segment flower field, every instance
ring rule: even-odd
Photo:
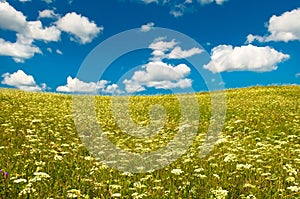
[[[211,113],[209,93],[201,93],[197,94],[199,104],[200,122],[196,137],[186,153],[172,163],[162,169],[141,173],[133,173],[116,170],[109,167],[94,158],[85,147],[77,133],[73,118],[72,101],[72,95],[41,93],[32,93],[9,89],[0,89],[0,199],[13,198],[96,198],[210,198],[225,199],[284,198],[289,199],[300,198],[300,86],[271,86],[226,90],[227,108],[225,123],[219,139],[217,143],[207,156],[200,158],[201,147],[204,141],[209,126]],[[133,120],[143,126],[149,124],[150,119],[148,109],[150,105],[160,103],[166,110],[166,123],[161,132],[148,139],[130,137],[122,132],[115,123],[111,108],[111,97],[105,96],[98,96],[95,100],[97,118],[100,125],[114,144],[125,150],[138,153],[145,153],[161,148],[169,142],[179,129],[180,111],[178,102],[173,95],[166,96],[132,97],[130,110]]]

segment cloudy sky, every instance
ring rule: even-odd
[[[242,0],[106,0],[100,1],[84,0],[43,0],[39,1],[23,0],[0,0],[0,77],[1,87],[16,88],[29,91],[61,92],[66,93],[74,92],[110,94],[111,93],[122,94],[141,93],[139,94],[166,93],[173,89],[181,90],[192,89],[196,91],[208,90],[207,81],[215,82],[216,78],[205,79],[198,73],[200,69],[214,75],[219,75],[223,79],[214,83],[230,88],[244,87],[256,85],[285,84],[300,84],[300,1],[292,0]],[[188,45],[179,39],[163,33],[158,34],[146,43],[145,49],[122,54],[108,66],[100,65],[102,59],[112,50],[119,49],[123,45],[133,45],[136,40],[131,38],[112,45],[105,53],[98,52],[99,70],[106,68],[102,76],[94,80],[83,79],[78,76],[78,72],[83,63],[98,45],[115,35],[134,28],[140,34],[149,34],[160,27],[180,32],[196,41],[199,45]],[[210,59],[191,64],[188,59],[206,54]]]

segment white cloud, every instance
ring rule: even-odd
[[[22,90],[31,91],[40,91],[47,87],[45,83],[42,84],[42,87],[38,86],[35,81],[33,77],[34,76],[28,75],[24,72],[25,71],[19,70],[18,71],[11,74],[7,73],[6,73],[2,75],[3,79],[1,83],[5,85],[13,86]]]
[[[109,85],[104,89],[101,91],[105,93],[116,94],[122,94],[123,92],[124,91],[120,90],[118,85],[116,84],[113,84]]]
[[[40,20],[34,21],[27,21],[25,16],[24,16],[22,12],[18,11],[13,7],[6,2],[0,2],[0,28],[14,31],[18,33],[18,37],[23,39],[24,40],[28,39],[27,40],[31,42],[26,42],[27,44],[32,43],[32,39],[47,41],[58,41],[60,37],[60,31],[54,26],[44,28]]]
[[[172,16],[176,18],[179,17],[183,16],[184,12],[180,10],[171,10],[170,13]]]
[[[18,0],[21,2],[31,2],[31,0]]]
[[[152,55],[154,56],[150,59],[153,61],[160,61],[165,58],[172,59],[184,59],[200,53],[204,52],[204,50],[195,47],[188,50],[182,50],[182,48],[176,44],[178,44],[178,42],[174,39],[170,41],[164,41],[165,38],[157,38],[156,40],[149,45],[149,48],[153,50]]]
[[[152,87],[158,89],[186,88],[191,87],[191,80],[186,78],[190,73],[190,69],[186,64],[181,64],[174,66],[158,61],[154,62],[150,62],[141,68],[143,70],[136,71],[130,79],[126,79],[122,82],[125,84],[125,90],[129,93],[138,92],[146,90],[146,87]]]
[[[59,92],[69,92],[88,93],[92,93],[105,89],[106,86],[109,82],[105,80],[101,80],[95,83],[96,82],[84,82],[80,80],[77,78],[73,78],[69,76],[67,79],[67,84],[64,86],[60,86],[56,88],[56,91]]]
[[[247,42],[250,43],[254,41],[254,40],[258,40],[259,42],[278,41],[282,41],[286,42],[296,40],[300,41],[300,8],[290,11],[286,12],[279,16],[277,16],[273,15],[270,19],[267,25],[268,27],[268,32],[271,34],[264,36],[257,36],[250,34],[247,38]]]
[[[18,41],[14,43],[9,42],[4,40],[0,38],[0,55],[3,56],[9,56],[13,57],[16,62],[23,62],[24,59],[28,59],[32,57],[37,53],[41,53],[40,49],[37,47],[30,44],[24,44]]]
[[[53,26],[44,28],[41,22],[42,21],[32,21],[28,22],[28,29],[30,30],[24,33],[25,37],[26,37],[38,40],[49,41],[58,41],[60,38],[61,33],[59,29],[58,30],[56,26]]]
[[[63,54],[61,50],[57,49],[56,52],[58,54],[62,55]]]
[[[296,73],[295,76],[296,78],[300,77],[300,73]]]
[[[177,46],[169,53],[171,54],[168,54],[168,58],[171,59],[181,59],[185,58],[190,57],[196,54],[200,54],[205,51],[202,49],[197,48],[195,47],[189,50],[182,50],[181,47]]]
[[[72,34],[76,37],[71,39],[77,41],[82,44],[90,43],[102,30],[103,32],[103,27],[96,27],[98,26],[94,23],[96,22],[91,21],[86,17],[81,15],[74,12],[70,13],[68,13],[63,17],[58,20],[56,24],[57,24],[58,28],[68,33]]]
[[[141,26],[141,31],[143,32],[147,32],[151,30],[154,26],[155,24],[152,22],[150,22],[146,24]]]
[[[277,51],[275,49],[268,47],[259,47],[249,44],[249,45],[238,47],[234,47],[230,45],[220,45],[212,49],[212,53],[211,57],[212,61],[203,67],[213,72],[234,71],[242,71],[246,70],[249,71],[264,72],[271,71],[277,69],[277,64],[285,60],[289,59],[290,56]]]
[[[83,44],[91,42],[98,34],[99,32],[103,30],[103,27],[98,27],[93,21],[89,21],[86,17],[79,15],[75,13],[68,13],[62,18],[52,10],[47,9],[39,12],[39,18],[59,18],[56,24],[52,25],[48,27],[44,27],[40,20],[32,21],[27,21],[26,18],[22,12],[18,11],[7,2],[0,0],[0,29],[15,31],[16,35],[17,41],[13,43],[9,41],[6,41],[0,38],[0,56],[10,56],[17,62],[24,62],[24,59],[28,59],[32,57],[37,53],[41,53],[41,50],[37,47],[33,45],[34,40],[39,40],[45,42],[59,42],[61,34],[61,30],[62,30],[75,36],[72,39],[79,42]],[[53,1],[48,1],[46,2],[50,3]],[[60,54],[60,50],[56,52]],[[50,52],[52,50],[46,49]]]
[[[0,56],[10,56],[17,62],[24,62],[24,59],[28,59],[32,57],[37,53],[41,53],[41,50],[37,47],[33,45],[34,40],[41,40],[45,42],[54,41],[59,41],[61,32],[55,26],[47,27],[43,27],[43,26],[40,20],[34,21],[27,21],[25,17],[22,12],[18,11],[7,2],[0,2],[0,28],[3,29],[14,31],[16,32],[17,41],[13,43],[13,42],[6,41],[0,38]]]
[[[54,0],[41,0],[47,3],[48,4],[53,3]]]
[[[7,2],[1,2],[0,0],[0,28],[8,30],[16,31],[17,32],[24,32],[27,26],[26,18],[23,14],[23,13],[18,11]]]
[[[154,3],[158,3],[158,0],[139,0],[147,4]]]
[[[215,2],[217,5],[221,5],[225,2],[229,0],[198,0],[200,4],[205,5],[206,4],[210,4]]]
[[[214,3],[218,5],[222,5],[229,0],[184,0],[186,1],[180,0],[133,0],[136,2],[142,2],[146,4],[149,4],[154,3],[161,6],[165,6],[169,8],[169,13],[174,17],[180,17],[184,15],[185,13],[189,12],[193,12],[199,8],[200,7],[205,5]]]
[[[39,11],[39,17],[37,18],[56,18],[60,16],[57,14],[52,10],[46,9],[47,10]]]
[[[149,45],[149,48],[153,50],[152,54],[153,56],[152,60],[158,61],[166,57],[166,53],[175,47],[176,44],[177,46],[177,42],[174,39],[170,41],[163,41],[164,38],[157,38],[154,42]]]

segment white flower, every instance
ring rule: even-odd
[[[300,191],[300,187],[294,186],[289,186],[291,187],[287,187],[287,189],[293,192],[299,192]]]
[[[67,193],[67,197],[70,198],[77,198],[81,196],[81,194],[80,190],[72,189],[70,190],[68,190]]]
[[[236,156],[233,154],[229,154],[224,158],[224,162],[232,162],[236,161]]]
[[[199,172],[203,171],[205,170],[203,168],[198,168],[193,171],[196,173],[201,173]]]
[[[212,190],[210,191],[213,195],[215,198],[216,199],[225,199],[228,194],[228,191],[227,190],[223,190],[222,187],[219,188],[215,190]]]
[[[54,158],[54,160],[62,160],[64,158],[60,155],[55,155]]]
[[[286,181],[289,182],[294,182],[295,180],[295,178],[291,176],[290,176],[286,178]]]
[[[136,182],[132,185],[135,187],[139,189],[146,187],[145,185],[144,185],[140,182]]]
[[[219,175],[218,174],[214,174],[212,175],[218,179],[220,179]]]
[[[248,169],[249,169],[253,166],[250,164],[237,164],[236,167],[237,170]]]
[[[121,194],[119,193],[116,193],[112,194],[112,197],[121,197]]]
[[[179,174],[185,173],[180,169],[174,169],[170,172],[176,175],[181,175]]]
[[[17,183],[22,183],[22,182],[26,183],[28,181],[25,179],[17,179],[12,182],[19,184]]]
[[[50,178],[50,177],[47,173],[43,172],[34,172],[34,175],[39,177],[42,178]]]

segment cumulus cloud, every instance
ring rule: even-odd
[[[65,86],[61,86],[57,87],[56,91],[61,92],[73,92],[88,93],[92,93],[96,92],[101,89],[104,89],[106,85],[107,83],[108,85],[108,81],[104,80],[101,80],[97,82],[86,82],[82,81],[77,78],[73,78],[69,76],[68,78],[67,76],[67,83]]]
[[[40,20],[32,21],[27,21],[26,17],[22,12],[18,11],[6,1],[0,1],[0,29],[8,30],[16,32],[16,42],[5,41],[4,39],[0,38],[0,56],[10,56],[17,62],[24,62],[24,60],[33,57],[37,53],[41,53],[41,50],[37,46],[33,45],[35,40],[39,40],[45,42],[56,42],[60,41],[61,31],[64,31],[74,36],[72,39],[81,43],[81,44],[85,44],[90,42],[97,36],[99,32],[103,30],[103,27],[98,27],[93,21],[89,21],[88,18],[75,13],[68,13],[62,18],[52,10],[47,9],[39,12],[39,16],[38,19],[43,18],[53,18],[57,19],[56,24],[53,24],[48,27],[44,27]],[[51,1],[47,2],[50,3]]]
[[[163,41],[164,38],[157,38],[154,42],[149,45],[149,48],[153,50],[152,54],[153,56],[152,60],[160,60],[166,57],[167,56],[166,53],[172,49],[174,48],[177,43],[174,39],[170,41]]]
[[[41,0],[47,3],[48,4],[53,3],[54,0]]]
[[[0,2],[0,28],[2,29],[14,31],[16,32],[17,42],[10,42],[0,38],[0,56],[11,56],[17,62],[24,62],[24,59],[28,59],[32,57],[37,53],[41,53],[41,50],[37,47],[33,45],[33,40],[41,40],[46,42],[53,41],[58,41],[60,38],[60,31],[55,26],[47,27],[43,27],[43,26],[40,20],[34,21],[27,21],[25,17],[22,12],[18,11],[7,2]]]
[[[247,37],[247,43],[251,43],[255,40],[261,42],[278,41],[282,41],[286,42],[296,40],[300,41],[300,8],[290,11],[286,12],[279,16],[277,16],[273,15],[270,19],[267,25],[269,34],[270,35],[260,36],[249,34]]]
[[[0,38],[0,56],[9,56],[13,57],[16,62],[24,62],[24,59],[28,59],[32,57],[37,53],[41,53],[40,49],[37,47],[30,44],[24,44],[19,41],[18,41],[14,43],[6,41]]]
[[[220,45],[212,49],[211,57],[212,61],[203,67],[213,72],[234,71],[248,71],[265,72],[275,70],[277,69],[277,64],[285,60],[289,59],[290,56],[277,51],[275,49],[268,47],[259,47],[249,44],[249,45],[238,47],[234,47],[230,45]]]
[[[221,5],[225,2],[229,0],[198,0],[199,3],[203,5],[207,4],[216,3],[217,5]]]
[[[204,50],[195,47],[188,50],[182,50],[182,49],[179,45],[178,47],[178,42],[174,39],[170,41],[164,41],[165,38],[156,38],[149,46],[149,48],[153,50],[152,55],[153,57],[150,59],[153,61],[159,61],[165,58],[172,59],[184,59],[195,55],[204,52]]]
[[[18,11],[7,2],[1,2],[0,0],[0,28],[8,30],[16,31],[17,32],[24,32],[25,28],[26,30],[27,24],[26,18],[23,14],[23,13]]]
[[[147,4],[154,3],[159,3],[158,0],[139,0]]]
[[[25,16],[24,16],[22,12],[18,11],[8,3],[6,2],[0,2],[0,28],[8,30],[11,30],[16,32],[24,38],[28,38],[28,40],[34,39],[38,40],[51,41],[57,41],[60,37],[60,31],[54,26],[44,28],[40,20],[34,21],[27,21]]]
[[[204,51],[205,50],[201,49],[195,47],[191,49],[187,50],[182,50],[181,47],[177,46],[169,53],[171,54],[168,54],[168,58],[171,59],[181,59],[185,58],[190,57],[196,54],[200,54],[204,52]]]
[[[104,89],[101,91],[104,93],[116,94],[120,94],[125,93],[121,90],[120,90],[118,85],[116,84],[113,84],[109,85]]]
[[[2,80],[1,84],[12,86],[22,90],[31,91],[40,91],[47,88],[46,84],[44,82],[41,86],[37,85],[33,77],[34,76],[28,75],[24,72],[25,71],[19,70],[18,71],[11,74],[10,73],[6,73],[2,75],[3,80]]]
[[[184,11],[182,10],[171,10],[170,13],[173,17],[178,18],[176,17],[180,17],[184,15]]]
[[[138,92],[146,90],[146,87],[150,87],[158,89],[163,89],[182,88],[182,89],[191,87],[192,81],[186,77],[190,74],[190,69],[187,65],[183,64],[178,64],[180,65],[174,66],[158,61],[154,62],[150,62],[142,67],[142,70],[136,71],[130,79],[126,79],[122,82],[125,84],[125,90],[129,93]]]
[[[146,24],[141,26],[141,31],[143,32],[147,32],[151,30],[154,26],[155,24],[152,22],[150,22]]]
[[[46,9],[47,10],[39,11],[39,17],[37,18],[56,18],[60,16],[57,14],[52,10]]]
[[[220,5],[225,4],[223,3],[229,0],[184,0],[186,1],[180,0],[135,0],[137,2],[143,2],[146,4],[154,3],[158,5],[163,6],[169,7],[169,12],[172,16],[176,17],[180,17],[184,15],[184,14],[188,12],[192,12],[198,8],[205,5],[214,3],[218,5]]]
[[[300,73],[296,73],[295,76],[297,78],[299,78],[300,77]]]
[[[29,30],[24,33],[25,37],[30,38],[37,40],[50,41],[58,41],[60,38],[61,33],[60,30],[58,30],[56,26],[53,26],[44,28],[41,22],[42,21],[31,21],[29,22],[28,23],[28,28]]]
[[[75,37],[71,38],[75,41],[77,41],[82,44],[90,43],[104,28],[103,27],[99,27],[94,23],[96,22],[91,21],[86,17],[81,15],[74,12],[70,13],[68,13],[63,17],[59,19],[56,23],[59,29],[75,36]]]

